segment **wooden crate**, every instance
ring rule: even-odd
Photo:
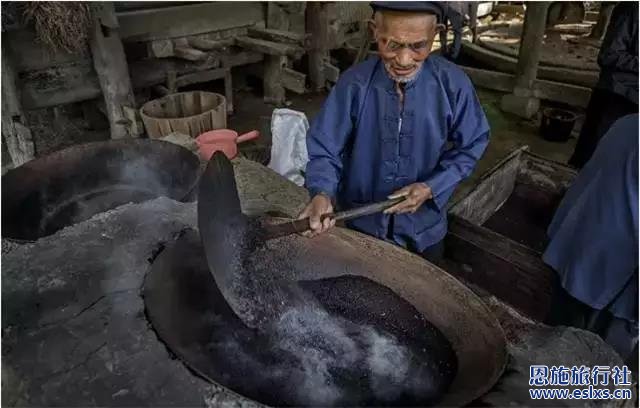
[[[141,107],[140,112],[149,138],[160,138],[175,132],[183,133],[195,138],[202,133],[210,130],[227,128],[226,111],[226,101],[224,96],[220,94],[200,91],[174,93],[148,102]]]
[[[546,245],[546,229],[564,193],[577,174],[569,167],[532,154],[525,147],[515,151],[484,175],[477,186],[466,196],[452,205],[449,210],[449,230],[446,240],[446,269],[459,278],[494,295],[513,306],[529,317],[538,320],[544,320],[549,309],[554,272],[542,261],[541,255]]]

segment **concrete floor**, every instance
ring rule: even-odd
[[[524,120],[500,110],[500,100],[502,93],[477,88],[478,95],[491,127],[491,134],[490,143],[485,153],[471,176],[464,182],[460,186],[454,195],[453,201],[462,196],[473,187],[481,175],[514,150],[528,144],[531,152],[555,161],[566,163],[574,149],[576,140],[574,136],[566,143],[549,142],[539,137],[539,119],[531,120]],[[267,105],[262,102],[261,98],[248,91],[238,91],[235,96],[236,113],[229,120],[229,127],[241,132],[257,129],[268,133],[270,117],[274,106]],[[315,94],[311,95],[289,95],[291,104],[288,108],[304,112],[311,122],[322,105],[327,94]],[[577,133],[575,129],[573,135]]]

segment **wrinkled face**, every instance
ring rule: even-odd
[[[422,64],[430,53],[435,37],[440,29],[435,15],[428,14],[386,11],[376,13],[371,25],[378,47],[378,52],[391,78],[398,82],[408,82],[416,76]]]

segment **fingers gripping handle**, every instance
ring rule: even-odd
[[[363,216],[369,215],[380,212],[404,200],[406,195],[398,197],[381,202],[368,205],[336,213],[323,214],[320,218],[321,221],[330,218],[336,221],[344,221]],[[301,233],[310,229],[310,221],[308,217],[303,219],[288,221],[278,224],[266,226],[266,239],[271,239],[295,233]]]

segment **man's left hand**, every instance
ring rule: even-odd
[[[423,183],[413,183],[398,190],[391,194],[388,198],[391,199],[402,196],[406,196],[405,200],[385,210],[384,213],[389,214],[393,213],[397,214],[408,213],[415,213],[422,204],[427,200],[432,198],[432,192],[430,187]]]

